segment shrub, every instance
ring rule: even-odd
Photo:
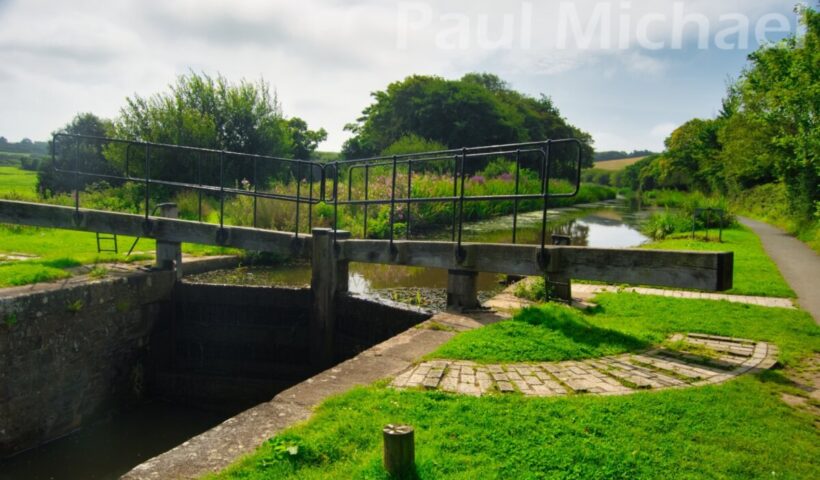
[[[661,212],[657,212],[651,215],[649,219],[645,222],[641,229],[644,234],[655,240],[663,239],[672,234],[691,231],[692,225],[691,217],[679,212],[667,210]]]
[[[549,297],[549,293],[546,286],[546,282],[544,277],[531,277],[533,278],[528,278],[516,284],[514,291],[515,295],[521,298],[535,302],[542,302],[547,301]]]

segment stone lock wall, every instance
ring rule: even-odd
[[[133,274],[95,281],[70,281],[60,284],[37,285],[3,290],[0,294],[0,425],[0,457],[16,453],[69,433],[100,414],[140,401],[145,393],[145,379],[148,368],[149,337],[154,324],[163,316],[174,281],[171,271]]]
[[[151,341],[155,371],[150,387],[153,395],[173,402],[234,412],[268,400],[280,391],[316,373],[309,362],[308,333],[311,295],[309,289],[301,288],[202,284],[182,282],[175,288],[173,317],[159,325]]]
[[[312,291],[305,288],[212,285],[177,282],[172,271],[131,273],[96,281],[79,278],[56,284],[46,284],[0,290],[0,459],[71,433],[97,417],[132,405],[147,397],[234,413],[268,400],[281,391],[316,374],[321,369],[310,356]],[[427,319],[431,313],[397,304],[353,295],[339,295],[333,338],[335,362],[340,362]]]
[[[358,295],[349,294],[338,297],[335,337],[335,355],[337,363],[343,361],[422,322],[432,316],[432,312],[395,302]]]

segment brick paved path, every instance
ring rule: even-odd
[[[391,385],[397,388],[425,388],[476,396],[498,393],[519,393],[529,396],[553,396],[571,394],[590,394],[609,395],[628,394],[638,390],[676,388],[720,383],[754,369],[769,369],[776,363],[777,347],[767,343],[735,338],[713,336],[690,333],[685,335],[675,335],[670,338],[671,345],[684,347],[680,349],[659,348],[641,353],[620,355],[588,360],[541,363],[492,364],[486,365],[468,361],[446,360],[427,361],[410,367],[395,378]]]
[[[637,287],[629,287],[623,288],[611,286],[584,284],[572,284],[572,293],[573,297],[584,298],[588,298],[602,292],[616,292],[620,291],[631,292],[648,295],[653,295],[680,298],[698,299],[719,300],[724,300],[735,303],[742,303],[767,307],[790,308],[795,308],[792,300],[787,298],[766,297],[758,296],[736,295],[689,291],[671,290]]]

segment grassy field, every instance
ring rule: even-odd
[[[734,263],[734,287],[725,293],[735,294],[793,298],[795,295],[783,278],[774,262],[767,256],[758,237],[750,230],[742,226],[723,231],[723,243],[714,241],[717,235],[716,231],[712,230],[709,237],[714,240],[709,242],[698,239],[704,237],[704,232],[697,232],[696,239],[692,241],[691,234],[677,234],[667,239],[653,242],[642,246],[643,248],[658,249],[704,251],[731,251],[735,252]]]
[[[610,355],[639,350],[661,343],[672,333],[686,331],[748,338],[770,341],[782,346],[781,361],[788,364],[820,347],[820,331],[806,313],[798,310],[757,308],[743,304],[705,300],[679,301],[665,297],[623,293],[619,294],[604,294],[597,297],[598,306],[583,313],[566,306],[550,304],[524,309],[512,321],[502,322],[459,334],[428,357],[477,361],[481,363],[504,362],[530,362],[574,360]]]
[[[782,392],[806,396],[777,371],[742,376],[723,385],[610,397],[572,395],[561,398],[528,398],[518,395],[494,395],[478,398],[415,390],[399,391],[386,387],[386,382],[353,390],[323,403],[309,421],[282,432],[250,456],[216,477],[236,479],[281,479],[388,478],[381,467],[381,427],[388,423],[407,423],[416,427],[416,479],[524,478],[609,479],[817,478],[820,472],[820,436],[811,416],[790,408],[777,398]],[[585,315],[561,312],[561,307],[544,307],[527,310],[515,320],[458,335],[438,352],[482,360],[552,360],[604,355],[611,351],[628,350],[659,341],[671,332],[696,331],[773,341],[781,347],[781,361],[790,366],[820,348],[820,330],[805,312],[716,302],[622,294],[608,294],[597,297],[601,307]],[[296,446],[299,453],[290,456],[285,449]],[[505,323],[520,331],[512,335]],[[524,337],[538,337],[519,345]]]
[[[36,172],[26,171],[16,167],[10,166],[0,166],[0,195],[7,198],[30,199],[36,199],[36,190],[37,176]]]
[[[621,170],[647,157],[637,157],[633,158],[629,158],[613,160],[594,162],[594,168],[600,169],[604,170],[615,171]]]
[[[56,280],[69,277],[71,268],[86,264],[92,264],[106,262],[128,262],[151,259],[155,250],[155,241],[142,238],[133,250],[138,254],[126,258],[125,254],[135,240],[134,237],[118,236],[119,254],[97,252],[96,237],[94,233],[0,224],[0,288]],[[0,197],[21,200],[37,201],[36,191],[37,172],[29,172],[13,166],[0,166]],[[206,255],[238,252],[218,247],[184,244],[182,249],[186,253],[196,255]],[[15,259],[20,256],[32,258],[24,260]]]
[[[97,253],[95,233],[63,230],[6,225],[0,225],[0,287],[16,286],[70,277],[69,269],[80,265],[113,262],[128,262],[151,259],[155,250],[155,241],[150,239],[140,239],[134,250],[135,254],[130,257],[125,255],[135,239],[131,237],[123,236],[118,237],[119,254],[109,253]],[[236,253],[236,251],[223,248],[190,244],[183,244],[183,252],[194,255],[208,255],[228,253]],[[32,260],[8,260],[9,255],[33,256]]]

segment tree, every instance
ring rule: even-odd
[[[799,37],[792,37],[777,44],[759,49],[750,56],[751,65],[740,80],[738,86],[740,104],[739,109],[753,125],[764,125],[770,139],[766,146],[776,155],[775,166],[787,189],[792,210],[799,219],[813,219],[820,210],[818,198],[818,184],[820,180],[820,125],[817,118],[820,113],[820,13],[809,8],[802,8],[802,21],[805,27],[805,34]]]
[[[106,175],[116,175],[122,172],[106,160],[104,153],[104,144],[94,141],[86,141],[56,137],[55,151],[56,165],[49,158],[41,162],[38,174],[38,191],[45,196],[61,193],[69,192],[76,189],[82,190],[87,186],[101,181],[101,177],[87,176],[77,176],[54,171],[56,167],[66,170],[76,169],[88,173]],[[53,134],[66,134],[99,137],[105,137],[109,135],[113,127],[110,120],[100,118],[91,113],[79,113],[67,124]],[[107,182],[111,185],[112,181],[108,178]]]
[[[314,131],[308,129],[308,124],[302,119],[298,117],[292,117],[287,123],[290,130],[289,132],[292,142],[292,157],[299,159],[309,160],[317,148],[319,143],[327,139],[327,133],[324,128]]]
[[[659,166],[660,182],[668,185],[681,184],[705,191],[720,190],[724,184],[721,166],[717,159],[720,148],[718,141],[718,134],[719,122],[714,120],[693,119],[676,129],[665,142],[667,150],[662,157],[662,162]]]
[[[592,141],[589,135],[566,122],[549,97],[532,98],[510,89],[508,85],[495,75],[471,73],[458,80],[447,80],[440,77],[414,75],[388,85],[386,90],[373,93],[374,102],[366,108],[356,122],[345,127],[354,135],[344,144],[343,153],[347,158],[377,155],[407,135],[413,135],[454,148],[576,137],[586,142],[582,152],[583,163],[590,167],[592,163]]]
[[[243,81],[233,85],[220,75],[214,78],[204,74],[189,73],[178,78],[168,91],[145,98],[137,96],[128,99],[115,125],[115,135],[121,138],[280,157],[292,157],[294,153],[294,131],[284,118],[275,93],[271,93],[268,84],[261,80],[255,83]],[[200,179],[211,183],[220,181],[218,156],[185,155],[178,151],[158,149],[152,152],[152,177],[180,181]],[[284,177],[289,170],[287,162],[259,161],[255,171],[251,158],[238,156],[227,156],[224,165],[224,181],[227,186],[245,179],[252,179],[257,171],[257,181],[262,182],[273,176]],[[300,126],[297,135],[306,135],[297,146],[302,153],[320,140],[322,131],[312,132],[305,126]],[[111,151],[112,161],[122,163],[125,153]],[[203,171],[197,171],[197,165],[201,160]]]

